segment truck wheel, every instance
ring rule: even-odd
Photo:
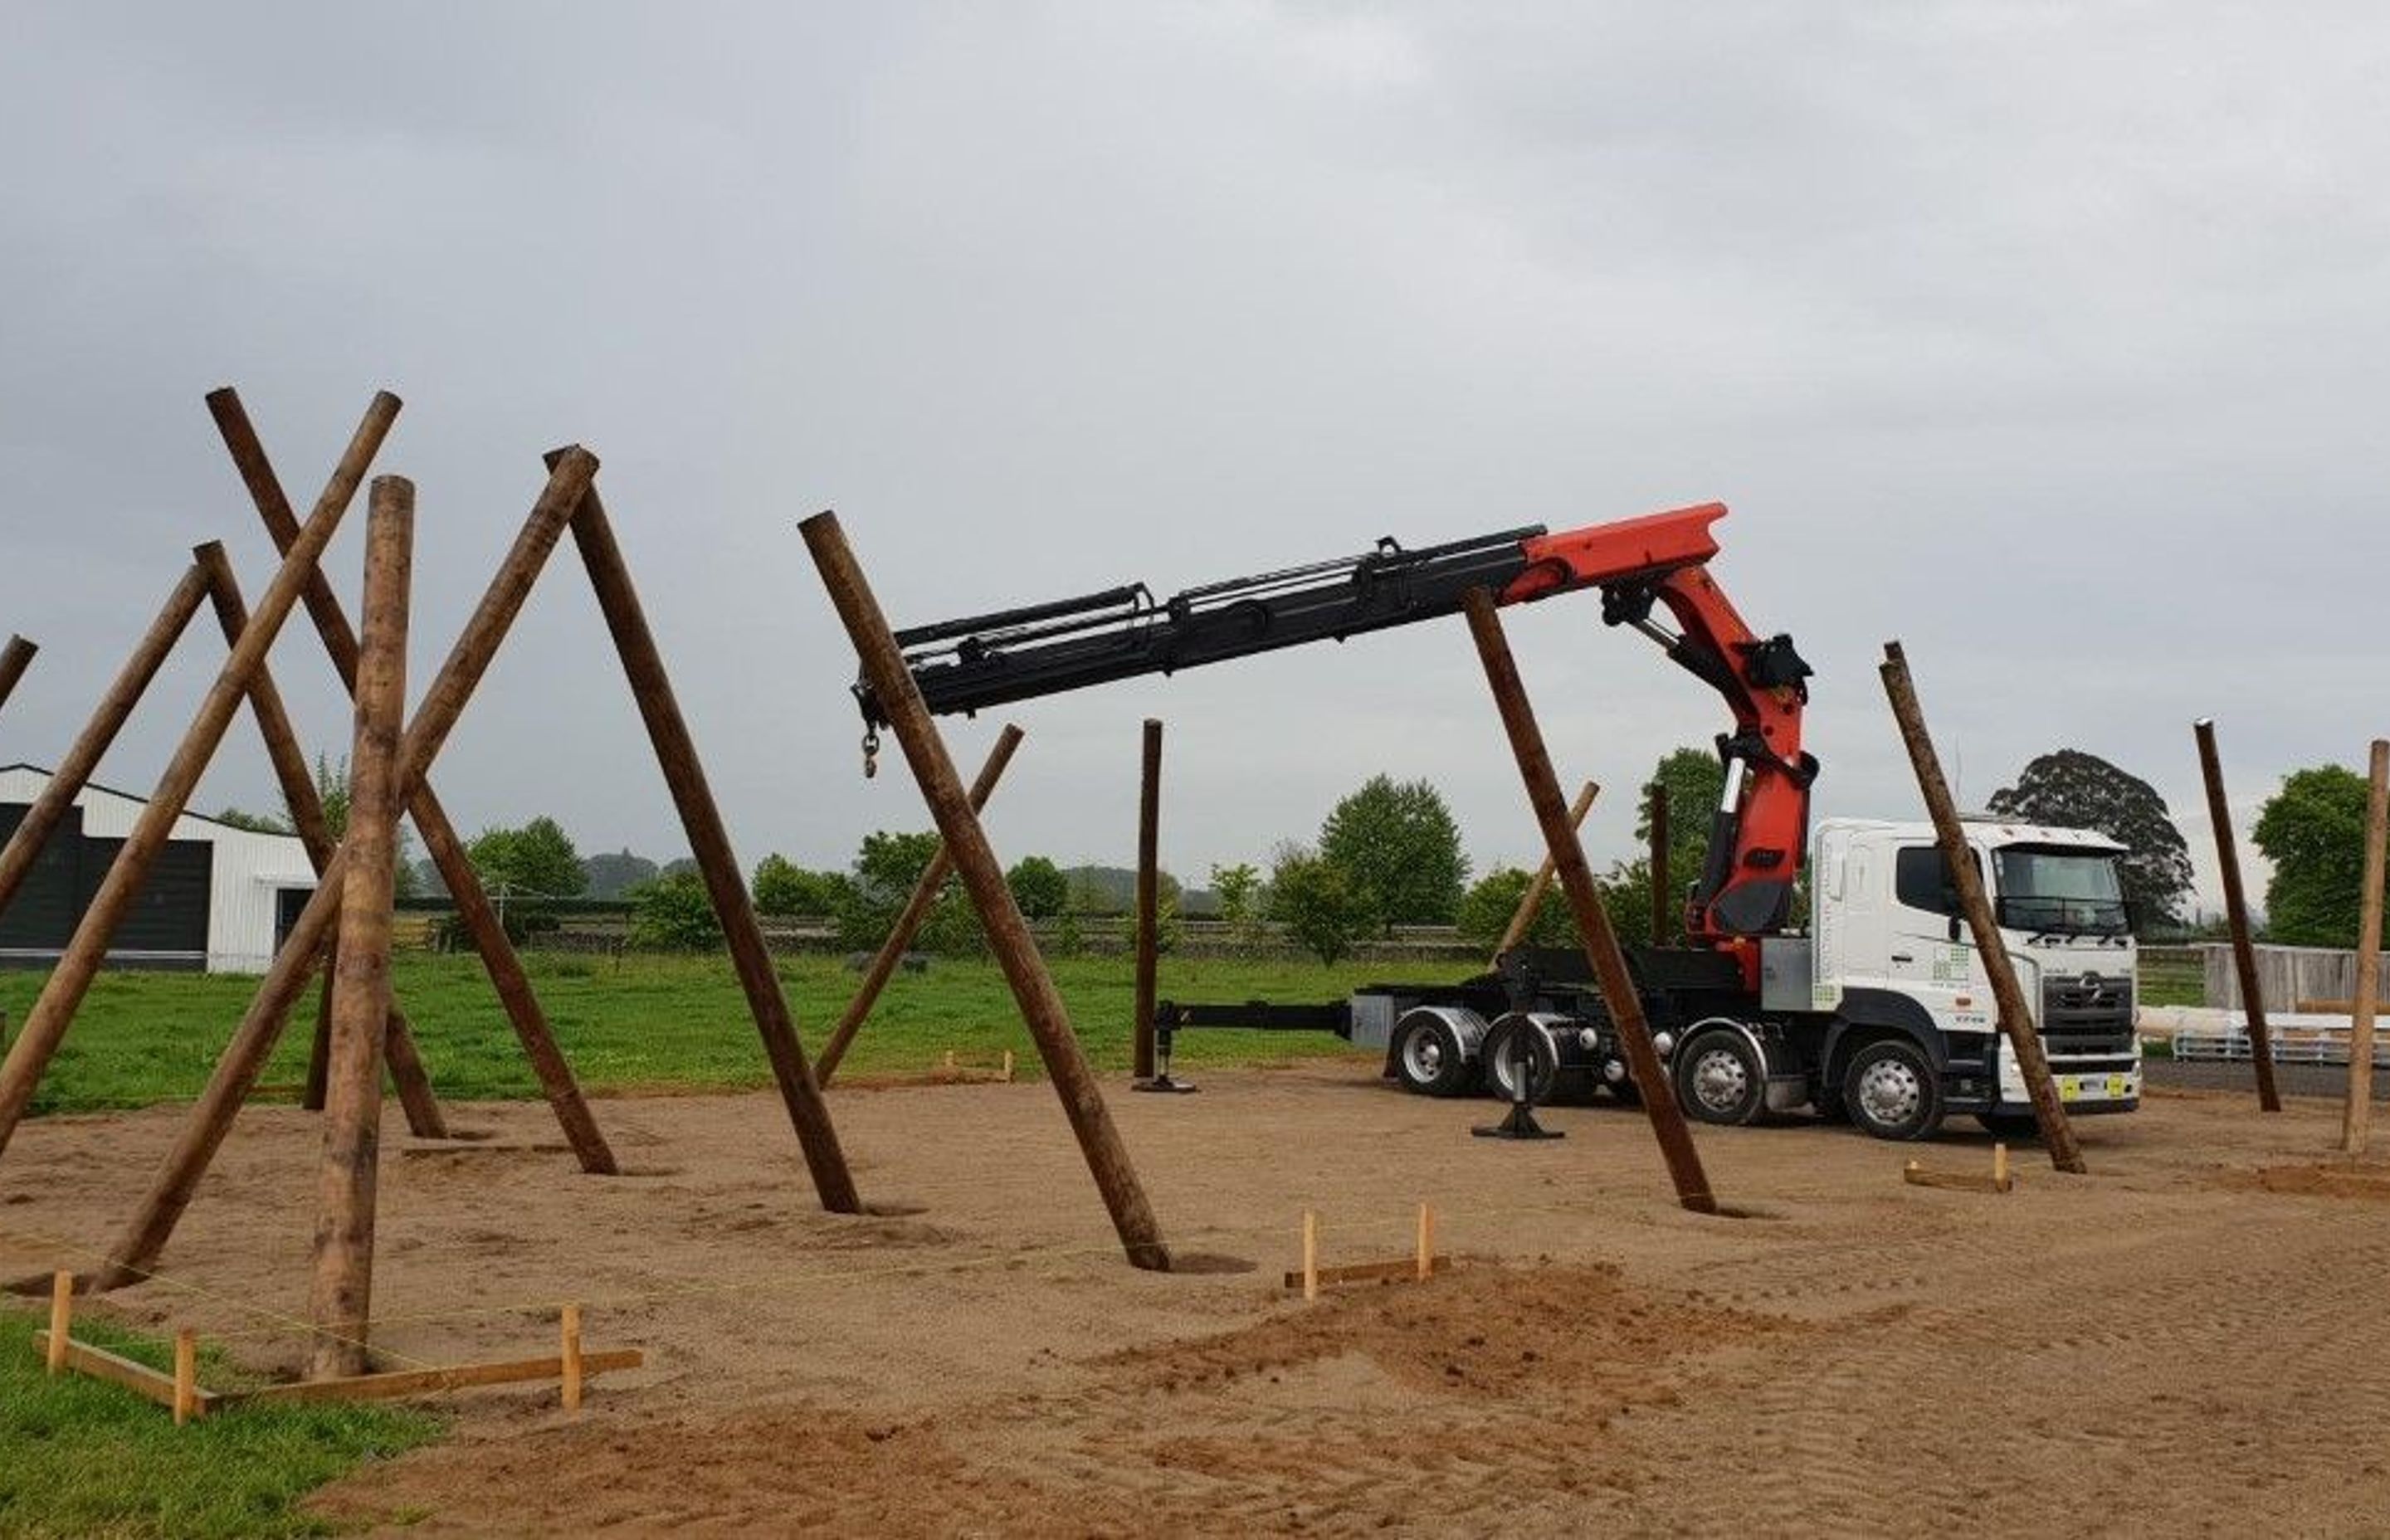
[[[1672,1065],[1678,1102],[1693,1119],[1713,1124],[1740,1125],[1754,1122],[1765,1103],[1766,1066],[1747,1037],[1730,1028],[1715,1028],[1698,1033],[1677,1049]]]
[[[1557,1057],[1548,1035],[1511,1015],[1497,1020],[1480,1049],[1486,1091],[1505,1102],[1514,1099],[1514,1061],[1520,1055],[1520,1034],[1524,1031],[1529,1074],[1530,1099],[1538,1106],[1549,1104],[1560,1076]]]
[[[1929,1059],[1920,1046],[1905,1039],[1892,1038],[1865,1046],[1853,1058],[1844,1077],[1842,1101],[1852,1122],[1870,1136],[1885,1140],[1913,1140],[1928,1136],[1938,1128],[1943,1115],[1939,1084]]]
[[[1394,1057],[1399,1077],[1407,1090],[1443,1098],[1465,1095],[1475,1077],[1474,1069],[1466,1059],[1457,1034],[1447,1023],[1431,1016],[1422,1016],[1404,1030]]]

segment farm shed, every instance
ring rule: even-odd
[[[111,968],[225,972],[262,972],[268,965],[285,929],[315,885],[302,842],[294,836],[252,832],[189,813],[176,820],[169,841],[112,941],[108,961]],[[56,962],[145,805],[144,799],[91,784],[80,794],[0,921],[0,967],[45,968]],[[0,841],[12,834],[50,778],[46,770],[20,764],[0,767]]]

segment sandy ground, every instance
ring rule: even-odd
[[[1919,1150],[1803,1123],[1700,1135],[1716,1189],[1751,1217],[1697,1218],[1672,1206],[1642,1116],[1606,1103],[1546,1112],[1567,1139],[1534,1147],[1471,1139],[1493,1106],[1403,1097],[1352,1060],[1205,1076],[1200,1097],[1111,1098],[1173,1245],[1203,1269],[1160,1277],[1125,1266],[1048,1087],[1034,1084],[833,1093],[842,1133],[876,1217],[822,1215],[772,1097],[603,1100],[598,1114],[634,1175],[578,1177],[536,1104],[456,1109],[494,1142],[464,1154],[410,1150],[394,1115],[383,1187],[377,1342],[402,1359],[438,1362],[552,1352],[552,1302],[585,1301],[590,1345],[646,1348],[647,1368],[598,1380],[580,1420],[564,1419],[550,1387],[461,1395],[453,1440],[342,1481],[316,1499],[328,1514],[409,1534],[2373,1534],[2390,1532],[2390,1183],[2319,1172],[2337,1111],[2314,1100],[2266,1120],[2241,1097],[2161,1095],[2140,1115],[2082,1123],[2091,1177],[2062,1178],[2024,1150],[2020,1191],[2001,1198],[1904,1186],[1902,1161],[1987,1169],[1988,1140],[1959,1130]],[[260,1367],[295,1366],[302,1344],[276,1317],[302,1312],[315,1135],[305,1114],[272,1108],[247,1114],[154,1281],[117,1297],[131,1319],[197,1323]],[[30,1123],[0,1163],[0,1274],[31,1274],[109,1239],[177,1123],[167,1110]],[[1430,1284],[1359,1287],[1307,1307],[1279,1289],[1305,1206],[1319,1212],[1328,1263],[1404,1254],[1422,1199],[1458,1265]]]

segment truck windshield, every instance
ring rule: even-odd
[[[1995,853],[2000,922],[2006,927],[2049,932],[2114,935],[2127,933],[2130,923],[2115,853],[2076,848],[2018,845],[1999,848]]]

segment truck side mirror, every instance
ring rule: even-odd
[[[1947,917],[1947,939],[1954,944],[1961,941],[1961,918],[1955,912]]]

